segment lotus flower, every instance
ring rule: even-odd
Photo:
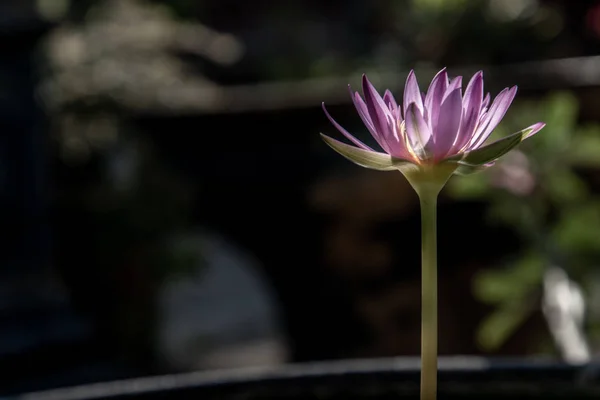
[[[340,154],[359,165],[369,168],[383,171],[400,170],[411,184],[419,196],[421,209],[422,261],[422,272],[421,387],[421,400],[435,400],[437,385],[437,250],[436,220],[437,196],[451,175],[472,173],[488,167],[523,140],[535,134],[544,127],[545,123],[537,123],[523,130],[486,145],[485,143],[507,111],[516,94],[517,87],[503,89],[490,104],[490,94],[484,96],[482,71],[475,73],[462,94],[462,77],[456,77],[449,81],[446,70],[442,69],[433,79],[426,94],[421,94],[414,72],[409,73],[404,91],[403,104],[399,105],[388,89],[382,98],[364,74],[362,81],[364,100],[358,92],[349,91],[361,119],[383,151],[376,151],[350,134],[331,117],[323,104],[323,109],[331,122],[355,147],[323,135],[325,142]]]
[[[426,94],[422,94],[413,70],[407,77],[402,104],[398,104],[388,89],[382,97],[364,74],[362,80],[364,100],[358,92],[349,91],[355,106],[363,122],[383,151],[376,151],[353,136],[332,118],[323,104],[323,108],[331,123],[356,146],[351,146],[322,134],[324,141],[340,154],[359,165],[376,170],[399,170],[405,173],[412,170],[421,170],[431,166],[444,165],[455,174],[468,174],[492,166],[496,159],[509,151],[523,140],[535,134],[544,127],[545,123],[538,123],[487,145],[483,145],[506,113],[517,92],[516,86],[502,90],[491,103],[489,93],[484,96],[483,81],[483,72],[476,72],[462,94],[462,77],[449,78],[445,68],[434,77]]]

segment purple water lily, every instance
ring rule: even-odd
[[[488,144],[484,144],[506,113],[516,95],[517,87],[503,89],[490,104],[490,94],[484,96],[482,72],[475,73],[462,95],[462,77],[456,77],[450,80],[444,67],[433,79],[426,94],[420,92],[414,72],[410,72],[407,78],[402,105],[398,104],[388,89],[382,98],[364,74],[362,81],[364,98],[357,92],[349,91],[361,119],[383,152],[374,150],[350,134],[331,117],[323,104],[323,109],[331,122],[354,146],[339,141],[322,134],[324,141],[337,152],[357,164],[368,168],[385,171],[400,170],[415,190],[420,200],[422,245],[422,276],[421,383],[421,400],[435,400],[437,390],[437,236],[436,229],[437,197],[452,174],[469,174],[486,168],[525,139],[533,135],[546,125],[540,122],[518,132]]]
[[[322,134],[327,144],[342,155],[361,166],[381,170],[396,170],[408,167],[435,165],[444,163],[456,166],[455,173],[465,174],[477,171],[492,165],[496,159],[510,150],[523,140],[535,134],[544,127],[545,123],[537,123],[521,131],[484,146],[486,141],[508,110],[517,92],[516,86],[502,90],[491,103],[489,93],[484,96],[483,72],[476,72],[462,94],[462,77],[449,78],[445,67],[434,76],[426,94],[422,94],[413,70],[407,77],[402,104],[398,104],[389,90],[381,96],[364,74],[362,80],[364,98],[350,88],[352,99],[362,121],[384,152],[376,151],[353,136],[332,118],[323,104],[323,108],[331,123],[356,146],[350,146]]]

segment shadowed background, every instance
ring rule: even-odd
[[[420,245],[418,201],[401,174],[370,172],[350,164],[321,143],[318,133],[337,134],[319,109],[323,100],[340,123],[366,141],[370,140],[348,96],[347,83],[358,89],[362,72],[366,72],[380,91],[389,87],[400,99],[407,72],[414,67],[423,91],[437,70],[446,65],[451,75],[471,75],[481,68],[492,97],[505,86],[519,85],[519,94],[497,132],[505,135],[542,120],[549,126],[486,173],[452,180],[442,196],[439,212],[440,354],[545,357],[577,362],[590,360],[598,350],[600,277],[596,268],[600,255],[600,124],[600,1],[501,0],[311,1],[286,2],[97,0],[14,0],[0,4],[0,212],[3,230],[0,258],[0,394],[163,373],[318,360],[418,355],[420,327]]]

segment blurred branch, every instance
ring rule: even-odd
[[[228,33],[217,32],[202,24],[176,20],[164,7],[136,0],[109,0],[90,10],[85,22],[80,25],[62,24],[49,35],[45,51],[51,69],[39,90],[41,99],[49,110],[63,109],[75,105],[102,102],[114,103],[135,113],[169,114],[188,113],[232,113],[248,111],[275,110],[293,107],[314,107],[324,101],[330,104],[349,104],[350,100],[346,88],[347,84],[361,82],[358,74],[291,81],[263,82],[233,86],[223,86],[203,76],[201,69],[190,65],[175,53],[187,53],[204,59],[220,68],[231,67],[243,59],[245,47],[241,40]],[[453,68],[450,72],[455,75],[469,75],[480,69],[485,70],[487,87],[499,88],[516,84],[527,90],[545,90],[600,85],[600,56],[593,56],[530,62],[497,66],[475,65]],[[408,71],[399,72],[389,66],[382,69],[366,71],[378,87],[386,87],[397,93],[401,91]],[[433,77],[438,67],[417,67],[420,76]]]
[[[267,82],[226,87],[191,77],[174,82],[158,82],[146,91],[141,91],[139,83],[132,81],[120,89],[121,104],[134,111],[164,114],[185,112],[206,113],[231,113],[264,110],[275,110],[293,107],[313,107],[324,101],[330,104],[347,104],[351,101],[345,89],[350,82],[360,83],[360,75],[352,75],[343,77],[318,78],[295,81],[279,82]],[[591,56],[543,61],[500,66],[474,66],[452,69],[452,75],[468,75],[480,69],[485,71],[486,83],[494,87],[503,87],[518,84],[521,89],[532,90],[553,90],[572,87],[600,86],[600,56]],[[373,80],[378,86],[389,88],[397,93],[402,89],[408,71],[400,73],[372,73]],[[422,68],[419,76],[433,76],[436,70],[431,68]],[[82,100],[79,96],[74,96],[66,102],[78,102]]]
[[[359,74],[342,77],[318,78],[299,81],[279,82],[269,82],[218,89],[222,101],[215,103],[211,109],[201,110],[208,112],[215,111],[232,112],[262,109],[280,109],[292,106],[309,107],[317,105],[323,101],[333,104],[346,104],[351,102],[346,89],[349,83],[358,85],[360,81]],[[452,75],[469,75],[479,70],[485,70],[486,85],[502,87],[518,84],[520,88],[531,90],[553,90],[564,88],[600,85],[600,56],[592,56],[531,62],[499,66],[467,66],[450,70]],[[398,73],[372,72],[372,79],[381,88],[386,87],[398,94],[404,86],[404,80],[409,70]],[[438,68],[416,68],[421,76],[434,76]]]

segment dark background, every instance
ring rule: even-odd
[[[321,143],[318,132],[335,133],[319,107],[324,100],[336,119],[365,139],[348,96],[346,84],[358,87],[360,74],[366,72],[381,90],[388,86],[399,97],[409,68],[415,68],[423,90],[437,69],[447,66],[451,75],[485,72],[486,86],[494,95],[505,86],[519,85],[519,94],[502,127],[517,130],[543,119],[549,126],[525,146],[525,173],[513,157],[493,172],[452,184],[442,197],[439,212],[440,306],[440,353],[527,357],[532,356],[563,357],[542,310],[545,266],[558,264],[581,286],[588,308],[584,330],[593,356],[596,333],[600,210],[597,197],[600,131],[597,127],[600,92],[600,3],[596,1],[468,0],[241,2],[237,1],[17,0],[0,4],[0,222],[0,393],[13,393],[90,382],[181,371],[331,359],[419,355],[419,218],[417,198],[400,174],[368,172],[347,162]],[[514,188],[528,176],[535,190]]]

